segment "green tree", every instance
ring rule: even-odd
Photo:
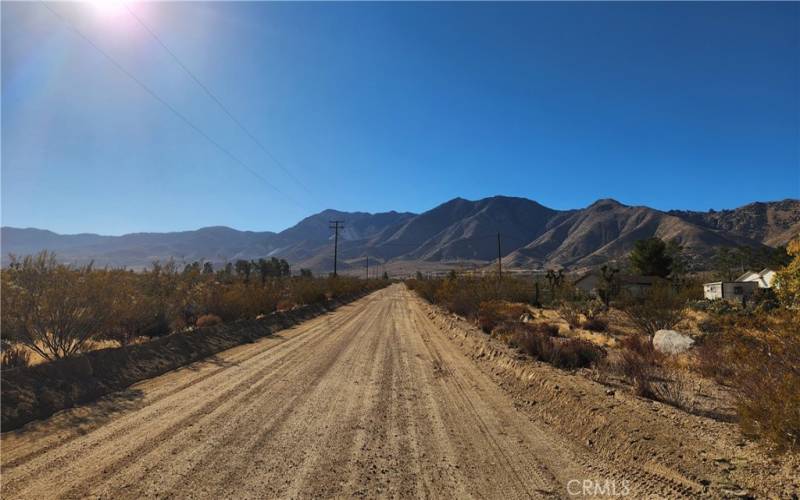
[[[259,258],[257,262],[254,263],[254,267],[258,270],[262,285],[266,284],[266,281],[270,274],[270,267],[269,262],[262,258]]]
[[[792,261],[788,263],[785,267],[776,273],[775,288],[777,294],[782,304],[789,308],[795,308],[800,307],[800,238],[789,243],[787,250],[789,255],[793,257]]]
[[[737,250],[726,247],[717,248],[713,261],[713,269],[717,277],[724,281],[731,281],[735,278],[742,266]]]
[[[683,281],[689,270],[689,265],[683,252],[684,248],[675,238],[666,243],[666,254],[672,259],[671,266],[671,274],[674,281],[679,282]]]
[[[252,269],[252,265],[250,261],[240,259],[235,262],[235,272],[245,283],[249,282],[250,276]]]
[[[631,264],[635,271],[645,276],[656,276],[665,278],[670,274],[672,269],[673,259],[668,252],[667,245],[659,238],[655,237],[637,241],[629,257]]]

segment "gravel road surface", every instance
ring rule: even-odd
[[[598,471],[611,471],[609,464],[596,463],[586,449],[516,409],[511,397],[453,345],[424,312],[420,303],[403,285],[394,285],[312,320],[259,341],[226,351],[212,358],[135,385],[128,390],[80,408],[71,409],[2,436],[2,491],[4,498],[88,497],[121,498],[160,497],[243,498],[331,496],[476,497],[507,498],[566,497],[580,488],[573,480],[604,479]]]

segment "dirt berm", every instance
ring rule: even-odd
[[[2,373],[0,424],[3,432],[16,429],[31,421],[46,418],[58,411],[88,402],[141,381],[208,357],[237,345],[255,340],[332,310],[365,295],[359,294],[347,297],[340,297],[322,304],[304,305],[291,310],[271,314],[260,319],[246,320],[169,335],[146,343],[88,352],[75,357],[27,367],[8,370]]]

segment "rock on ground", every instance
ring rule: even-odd
[[[684,352],[690,348],[694,343],[694,340],[688,336],[673,330],[658,330],[654,336],[653,341],[653,345],[655,349],[663,353],[676,354]]]

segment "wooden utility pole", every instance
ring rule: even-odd
[[[497,239],[498,261],[498,278],[502,278],[502,273],[501,252],[501,236],[499,232],[497,234]]]
[[[340,228],[344,228],[344,221],[340,220],[333,220],[329,221],[330,225],[329,227],[335,231],[334,254],[334,266],[333,277],[337,276],[337,271],[338,249],[338,233]]]
[[[370,257],[366,256],[366,278],[368,281],[369,277],[369,258]]]

